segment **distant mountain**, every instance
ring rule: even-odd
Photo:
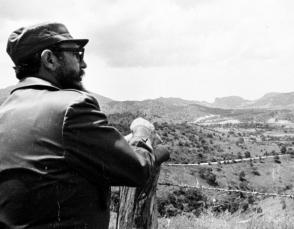
[[[154,100],[160,102],[170,105],[180,106],[184,106],[193,104],[204,105],[208,103],[196,101],[190,100],[185,100],[180,98],[170,97],[167,98],[161,97]]]
[[[294,122],[294,92],[289,93],[270,93],[255,101],[249,101],[237,96],[233,96],[221,98],[216,98],[213,103],[209,103],[190,100],[186,100],[178,98],[162,98],[139,101],[115,101],[98,94],[92,93],[97,99],[102,109],[106,114],[129,113],[146,117],[153,121],[164,122],[193,122],[201,124],[214,123],[218,123],[223,124],[228,123],[251,122],[268,122],[268,120],[285,121]],[[0,103],[2,103],[13,87],[8,87],[0,90]]]
[[[259,99],[255,100],[246,100],[241,97],[237,96],[231,96],[219,98],[216,98],[214,102],[209,105],[209,106],[221,108],[226,109],[267,109],[274,110],[289,109],[293,110],[294,108],[294,92],[284,93],[279,93],[274,92],[266,94],[264,96]]]
[[[290,122],[294,122],[294,110],[279,110],[257,109],[226,109],[209,107],[196,104],[185,103],[183,104],[174,104],[174,101],[164,100],[145,100],[143,101],[112,101],[106,104],[105,105],[103,111],[108,114],[123,113],[129,113],[136,114],[136,116],[143,116],[154,122],[173,122],[177,123],[186,122],[192,122],[200,124],[224,124],[229,123],[252,122],[259,122],[266,123],[270,120],[286,120]]]
[[[221,109],[217,108],[213,108],[191,103],[187,101],[179,104],[173,100],[163,99],[155,100],[133,101],[113,101],[108,103],[104,106],[104,110],[107,114],[120,113],[137,113],[144,116],[149,118],[154,121],[161,121],[186,122],[192,122],[197,118],[209,114],[222,113],[228,111]]]
[[[250,105],[250,107],[255,108],[275,109],[294,109],[294,92],[290,92],[288,93],[269,93],[265,95],[261,98],[255,101],[254,102],[254,103]]]
[[[229,97],[216,98],[214,102],[211,104],[210,105],[214,107],[216,107],[228,109],[234,109],[246,106],[251,101],[243,99],[242,97],[236,96],[227,96]]]
[[[96,93],[90,92],[97,100],[98,101],[101,108],[103,109],[106,104],[108,104],[108,103],[113,101],[113,100],[107,97],[100,95]]]

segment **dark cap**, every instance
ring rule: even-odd
[[[82,47],[88,43],[89,39],[73,39],[66,27],[62,24],[58,23],[42,23],[44,24],[39,24],[27,27],[23,27],[16,30],[9,36],[7,46],[7,52],[11,58],[13,62],[17,65],[18,64],[27,57],[50,46],[54,45],[58,43],[70,42],[74,42]]]

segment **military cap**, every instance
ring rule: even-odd
[[[81,47],[85,46],[89,40],[87,39],[74,39],[64,25],[60,23],[44,23],[40,24],[34,25],[27,27],[22,27],[12,32],[8,39],[7,46],[7,52],[16,66],[18,64],[23,60],[24,60],[31,55],[48,47],[59,43],[68,42],[73,42],[77,44]]]

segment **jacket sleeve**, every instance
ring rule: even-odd
[[[89,96],[84,96],[81,100],[69,106],[64,117],[63,130],[63,141],[65,152],[65,157],[70,166],[76,171],[84,176],[91,181],[100,185],[102,181],[109,185],[143,186],[147,181],[151,174],[154,167],[155,161],[154,155],[141,145],[131,147],[120,133],[115,128],[108,125],[106,115],[100,111],[97,100]]]

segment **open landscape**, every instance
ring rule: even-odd
[[[104,123],[93,119],[92,112],[84,112],[84,103],[90,104],[86,98],[81,104],[75,101],[65,112],[68,116],[55,123],[50,118],[42,124],[50,123],[64,132],[54,137],[65,137],[62,144],[40,135],[36,145],[47,149],[44,154],[63,147],[70,167],[54,170],[49,166],[43,166],[43,161],[51,165],[47,157],[29,157],[19,157],[20,147],[11,146],[18,158],[9,161],[29,160],[50,175],[51,170],[56,174],[79,174],[83,180],[99,185],[96,204],[103,209],[103,215],[94,218],[108,221],[110,203],[110,229],[294,229],[294,41],[294,1],[242,0],[110,0],[71,0],[65,1],[51,0],[49,5],[37,0],[0,0],[1,29],[0,34],[0,65],[2,73],[0,88],[0,104],[4,103],[18,81],[25,83],[26,95],[31,95],[30,86],[26,85],[26,77],[36,77],[64,90],[81,89],[97,99],[101,112],[105,113],[109,124],[118,129],[123,136],[130,135],[130,125],[134,119],[141,117],[153,123],[162,143],[152,145],[158,155],[166,155],[165,149],[170,153],[170,159],[151,171],[150,176],[140,176],[141,172],[147,173],[145,163],[142,170],[140,157],[133,152],[120,155],[110,147],[126,150],[115,140],[102,137],[95,141],[94,131],[102,132],[92,127]],[[61,33],[37,33],[38,23],[57,22],[67,27]],[[48,88],[34,84],[34,90],[43,90],[36,102],[42,102],[43,95],[59,107],[50,110],[55,114],[66,96],[59,101],[51,100],[51,93],[44,93]],[[110,179],[121,185],[145,183],[145,177],[149,178],[144,187],[111,187],[111,202],[106,194]],[[5,110],[3,117],[15,125],[12,119],[14,100]],[[65,214],[59,213],[68,206],[57,200],[57,222],[62,221]],[[18,129],[9,127],[12,137],[25,136]],[[66,143],[66,136],[77,139],[72,146]],[[80,190],[86,193],[83,198],[93,194],[90,188]],[[72,209],[82,209],[78,198]],[[100,114],[95,103],[90,109],[96,114]],[[31,129],[33,134],[46,125],[41,125]],[[11,139],[3,137],[3,144],[12,143]],[[32,38],[28,33],[27,28],[34,28]],[[30,103],[22,102],[20,108],[26,108]],[[27,119],[36,118],[22,112]],[[123,166],[117,167],[112,158]],[[78,217],[70,214],[70,221]],[[85,113],[88,117],[76,118]],[[61,160],[54,154],[53,160]],[[44,128],[44,133],[49,133],[48,128]],[[85,227],[91,224],[85,221]],[[64,133],[68,128],[69,134]]]
[[[139,102],[119,102],[118,109],[123,112],[109,112],[109,121],[125,134],[129,132],[128,127],[131,121],[138,116],[142,116],[153,121],[157,130],[163,141],[163,145],[171,152],[171,159],[162,166],[157,191],[157,200],[159,216],[159,228],[294,228],[294,224],[291,219],[294,215],[294,150],[293,109],[229,109],[215,108],[192,104],[193,110],[190,103],[178,103],[172,105],[166,101],[160,105],[155,101],[150,100]],[[194,119],[182,121],[176,116],[184,114],[188,117],[194,115]],[[117,109],[114,105],[110,111]],[[142,106],[140,110],[133,108]],[[178,107],[173,111],[172,106]],[[162,118],[161,114],[167,118]]]
[[[201,126],[190,123],[169,124],[165,123],[156,123],[156,127],[163,139],[164,143],[171,153],[171,160],[162,166],[157,193],[160,228],[294,228],[290,218],[294,216],[294,204],[292,196],[294,194],[293,185],[294,180],[293,137],[294,129],[290,127],[255,124],[246,125],[234,124],[223,126]]]
[[[276,108],[245,108],[227,108],[213,107],[195,102],[172,98],[162,98],[154,100],[117,102],[101,96],[95,95],[109,118],[109,122],[125,135],[129,133],[129,125],[134,118],[140,116],[152,121],[163,141],[162,145],[172,154],[170,160],[162,165],[161,171],[157,188],[157,196],[158,220],[160,229],[167,228],[171,229],[180,228],[293,228],[294,204],[294,118],[292,109]],[[111,228],[115,228],[118,197],[117,189],[113,188]],[[0,91],[1,103],[7,96],[10,88]],[[290,103],[285,107],[291,107]]]

